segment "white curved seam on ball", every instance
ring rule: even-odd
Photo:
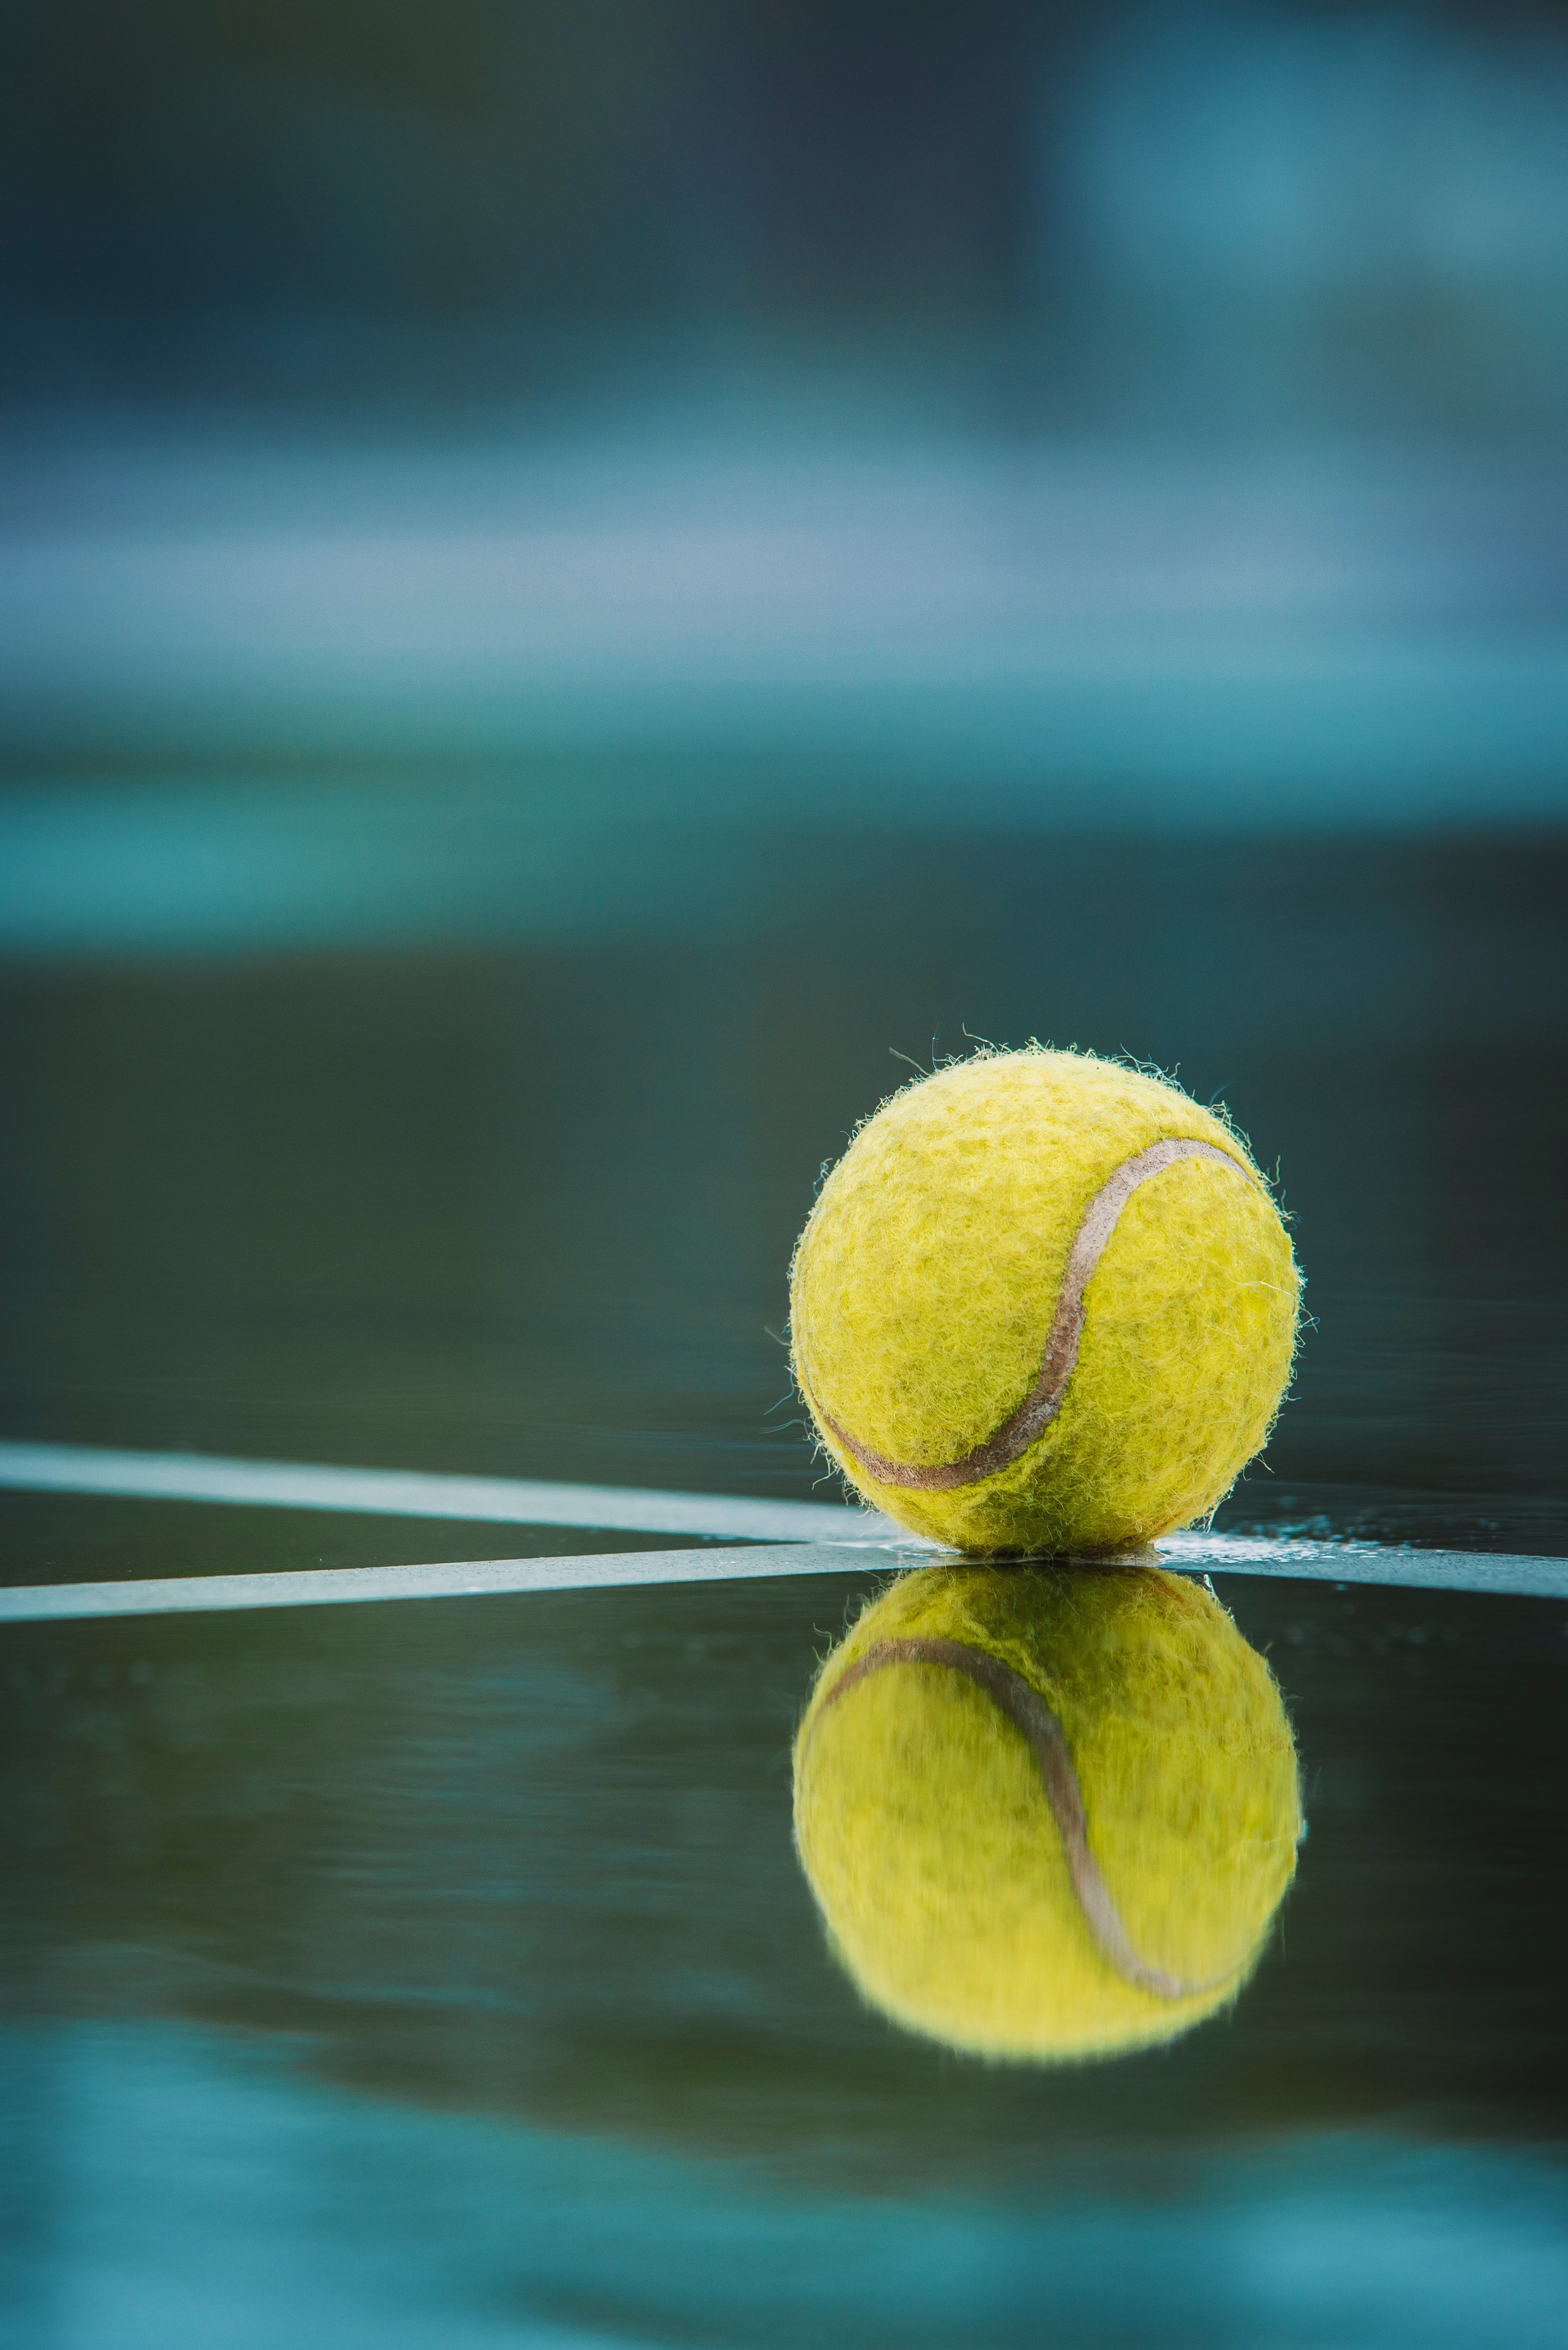
[[[799,1362],[796,1372],[812,1409],[837,1442],[879,1483],[930,1491],[950,1491],[992,1476],[1022,1457],[1060,1412],[1077,1359],[1085,1311],[1085,1292],[1127,1201],[1142,1183],[1187,1159],[1205,1157],[1232,1170],[1257,1187],[1260,1178],[1241,1159],[1214,1145],[1194,1139],[1172,1138],[1159,1140],[1117,1167],[1087,1203],[1068,1254],[1038,1378],[1027,1397],[991,1436],[952,1462],[929,1465],[895,1462],[856,1439],[820,1404]]]

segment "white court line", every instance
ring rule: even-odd
[[[728,1581],[826,1573],[873,1576],[932,1560],[930,1551],[867,1544],[794,1544],[346,1569],[323,1569],[0,1589],[0,1621],[32,1621],[357,1604]],[[1161,1546],[1165,1563],[1187,1572],[1231,1573],[1323,1581],[1568,1598],[1568,1560],[1473,1554],[1362,1551],[1340,1555],[1326,1544],[1236,1544],[1260,1555],[1240,1557],[1223,1542],[1190,1537]]]
[[[0,1589],[0,1620],[33,1620],[263,1608],[453,1597],[798,1575],[805,1571],[874,1573],[899,1563],[896,1553],[869,1546],[791,1544],[683,1550],[630,1551],[592,1555],[202,1576]]]
[[[899,1531],[878,1514],[839,1505],[416,1471],[370,1470],[44,1443],[0,1442],[0,1488],[466,1521],[678,1534],[718,1540],[775,1542],[899,1539]]]
[[[941,1556],[873,1513],[829,1505],[670,1494],[630,1489],[327,1468],[44,1445],[0,1444],[0,1487],[146,1497],[691,1534],[751,1545],[349,1569],[327,1569],[0,1588],[0,1621],[305,1606],[741,1579],[789,1574],[878,1572]],[[1163,1538],[1158,1552],[1169,1565],[1189,1573],[1236,1573],[1323,1581],[1568,1598],[1568,1559],[1420,1550],[1186,1532]]]
[[[371,1600],[486,1598],[514,1591],[609,1591],[639,1584],[729,1584],[772,1575],[885,1575],[931,1561],[931,1551],[870,1542],[759,1542],[732,1549],[696,1551],[614,1551],[573,1558],[467,1558],[426,1567],[308,1567],[278,1575],[180,1575],[123,1584],[24,1584],[0,1592],[0,1621],[57,1621],[70,1617],[133,1617],[137,1615],[220,1615],[238,1607],[344,1607]],[[1511,1558],[1472,1551],[1334,1551],[1330,1544],[1237,1544],[1238,1555],[1223,1542],[1191,1538],[1177,1550],[1175,1541],[1160,1546],[1165,1564],[1191,1575],[1265,1575],[1323,1584],[1402,1584],[1427,1591],[1484,1591],[1538,1598],[1568,1598],[1568,1558]]]

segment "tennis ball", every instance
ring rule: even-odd
[[[1218,1602],[1199,1586],[1157,1567],[934,1566],[903,1576],[869,1607],[822,1669],[794,1745],[794,1820],[796,1848],[838,1957],[867,2000],[899,2023],[959,2049],[995,2058],[1063,2062],[1168,2041],[1235,1999],[1253,1968],[1293,1870],[1302,1825],[1293,1733],[1272,1676]]]
[[[1231,1128],[1168,1083],[1092,1055],[1033,1048],[976,1055],[898,1091],[862,1127],[825,1183],[798,1244],[791,1273],[792,1359],[796,1380],[826,1448],[864,1499],[915,1532],[972,1553],[1102,1553],[1133,1546],[1210,1513],[1268,1436],[1291,1372],[1300,1287],[1289,1241],[1264,1180]]]

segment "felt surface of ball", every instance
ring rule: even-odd
[[[1232,1128],[1168,1083],[1092,1055],[1033,1048],[978,1055],[901,1089],[861,1128],[824,1185],[796,1250],[791,1278],[791,1361],[825,1447],[865,1500],[919,1534],[977,1553],[1102,1553],[1134,1546],[1209,1513],[1267,1438],[1291,1373],[1301,1287],[1287,1235],[1266,1183]]]
[[[1158,1568],[959,1566],[908,1574],[871,1605],[823,1668],[795,1742],[794,1818],[797,1850],[838,1957],[867,2000],[901,2024],[961,2050],[1000,2059],[1070,2062],[1169,2040],[1234,2000],[1254,1967],[1293,1871],[1302,1824],[1293,1734],[1272,1675],[1217,1601],[1198,1585]]]

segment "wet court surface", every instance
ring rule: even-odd
[[[8,2114],[13,2312],[26,2341],[124,2340],[581,2341],[1032,2341],[1047,2302],[1088,2341],[1381,2342],[1560,2341],[1568,2270],[1561,1980],[1568,1604],[1230,1579],[1220,1596],[1276,1670],[1296,1724],[1309,1832],[1268,1956],[1233,2010],[1165,2049],[1054,2071],[983,2064],[902,2032],[864,2005],[830,1955],[791,1845],[789,1742],[818,1660],[861,1595],[841,1576],[797,1581],[10,1630],[6,1640]]]
[[[1568,1602],[1220,1575],[1218,1595],[1278,1678],[1296,1733],[1308,1832],[1263,1959],[1232,2008],[1165,2046],[1064,2068],[985,2063],[898,2027],[860,1997],[830,1950],[791,1842],[791,1742],[819,1662],[887,1570],[796,1575],[774,1580],[4,1627],[5,2338],[21,2345],[820,2344],[1557,2345],[1568,2338],[1568,2077],[1563,2026]],[[492,939],[353,952],[16,962],[5,976],[7,1438],[829,1502],[786,1391],[784,1274],[821,1163],[905,1069],[977,1034],[1139,1051],[1229,1103],[1265,1166],[1280,1165],[1314,1321],[1279,1436],[1219,1523],[1457,1549],[1564,1555],[1563,849],[1557,841],[908,839],[821,832],[732,889],[721,922],[539,946]],[[0,1494],[5,1582],[31,1585],[656,1547],[651,1534],[29,1492]]]

